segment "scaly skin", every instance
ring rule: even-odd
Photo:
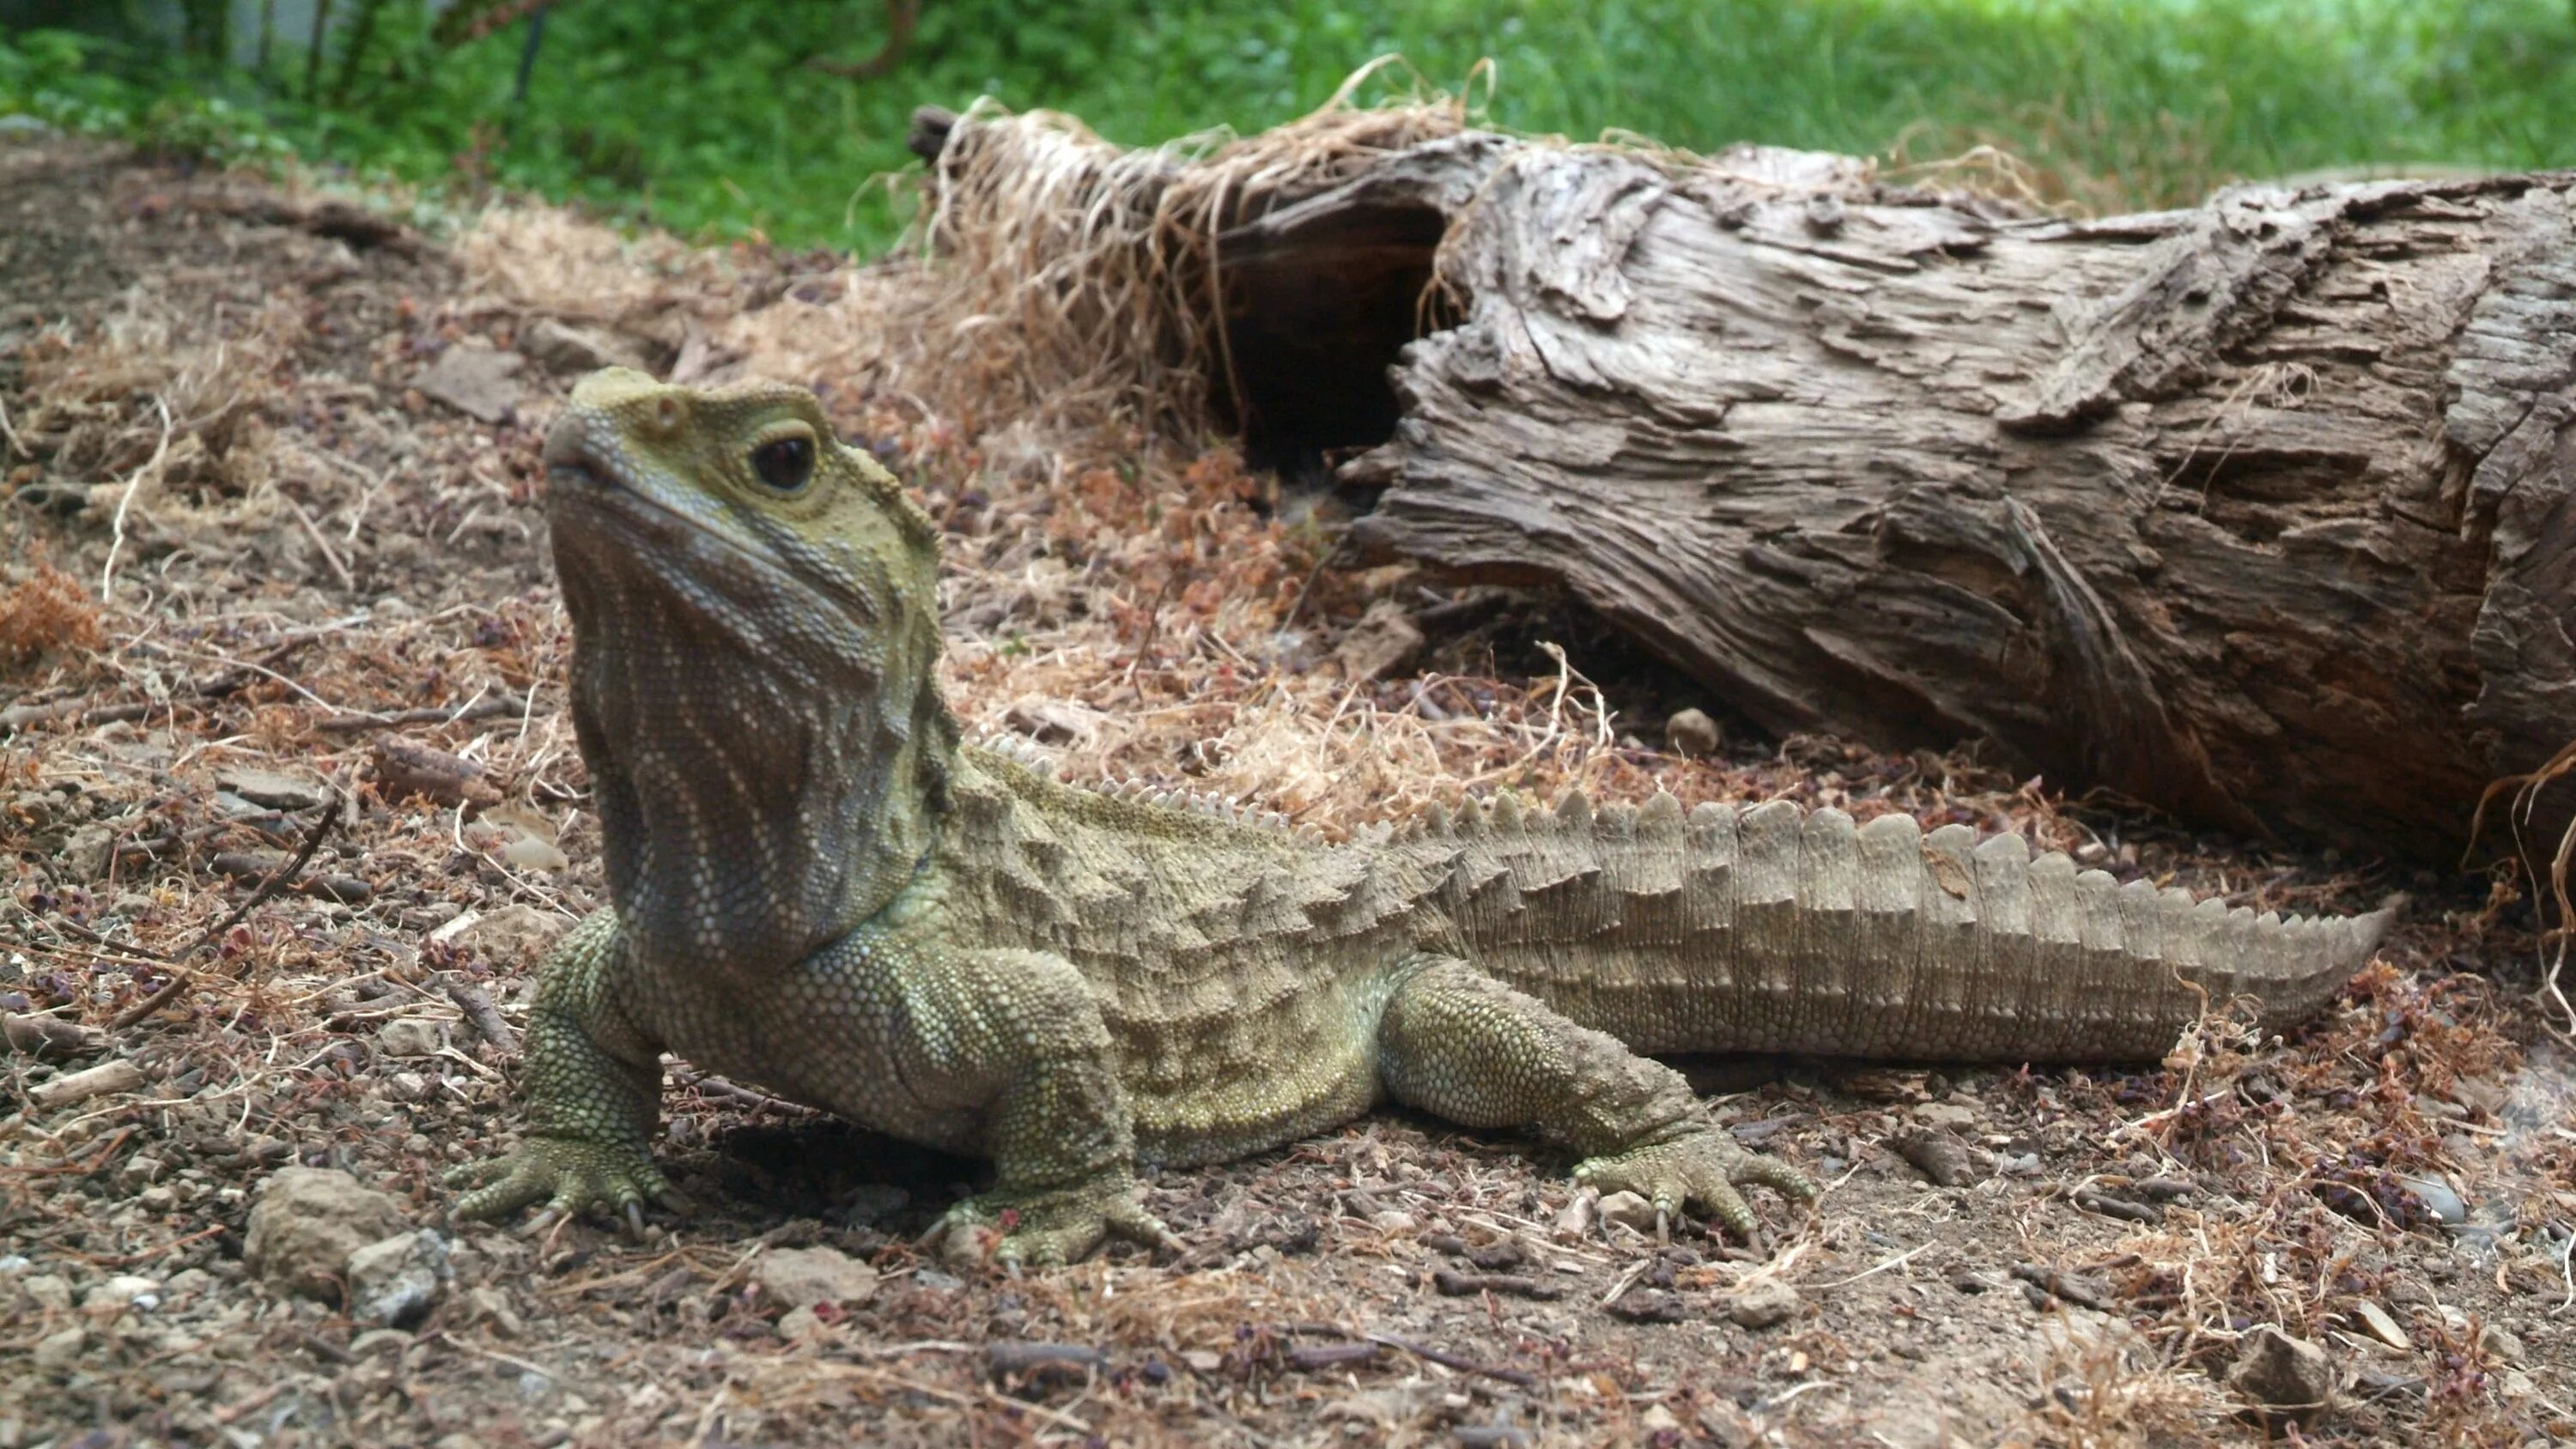
[[[963,746],[936,689],[935,532],[879,467],[836,443],[810,394],[770,384],[694,392],[614,369],[585,380],[547,441],[554,546],[576,637],[572,706],[604,833],[611,903],[572,933],[550,961],[529,1039],[530,1127],[516,1152],[471,1171],[459,1217],[491,1216],[543,1199],[556,1215],[668,1196],[650,1157],[663,1049],[905,1139],[993,1159],[997,1185],[942,1224],[953,1234],[1000,1224],[1004,1259],[1068,1262],[1112,1236],[1169,1241],[1138,1201],[1135,1165],[1197,1163],[1260,1151],[1396,1100],[1471,1126],[1525,1128],[1579,1156],[1578,1178],[1753,1233],[1747,1183],[1805,1199],[1815,1188],[1786,1164],[1745,1151],[1706,1121],[1682,1076],[1639,1052],[1748,1050],[2014,1061],[2154,1058],[2209,1000],[2250,995],[2273,1021],[2313,1011],[2367,958],[2385,918],[2289,922],[2113,880],[2005,838],[1774,806],[1593,808],[1578,795],[1542,814],[1507,795],[1335,848],[1201,807],[1069,788],[1007,753]]]

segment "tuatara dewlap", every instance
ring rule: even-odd
[[[553,546],[575,634],[572,709],[604,836],[610,903],[573,930],[549,960],[528,1032],[528,1127],[517,1151],[473,1169],[459,1216],[491,1216],[544,1198],[557,1214],[669,1195],[650,1155],[664,1050],[904,1139],[992,1159],[997,1182],[942,1226],[1001,1224],[1004,1259],[1057,1263],[1088,1253],[1108,1235],[1169,1240],[1138,1199],[1137,1164],[1199,1164],[1267,1149],[1395,1101],[1477,1128],[1523,1128],[1579,1157],[1577,1178],[1751,1232],[1746,1183],[1806,1198],[1815,1188],[1787,1163],[1744,1150],[1706,1118],[1682,1076],[1645,1053],[1745,1051],[2014,1062],[2156,1059],[2209,1002],[2251,996],[2268,1024],[2312,1013],[2369,957],[2387,916],[2289,921],[2032,856],[2021,837],[1771,805],[1527,806],[1508,794],[1338,847],[1189,803],[1075,789],[1003,752],[964,745],[937,687],[936,530],[871,458],[838,444],[810,393],[765,383],[700,392],[615,369],[585,379],[545,443]]]

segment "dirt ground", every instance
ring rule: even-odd
[[[1690,694],[1557,601],[1330,565],[1347,500],[1113,433],[1068,440],[947,406],[880,325],[909,268],[625,237],[544,207],[448,214],[179,169],[85,142],[0,141],[0,1006],[65,1025],[0,1060],[0,1446],[750,1444],[2089,1444],[2255,1442],[2268,1428],[2232,1375],[2267,1325],[2324,1350],[2336,1397],[2293,1432],[2310,1441],[2512,1444],[2576,1437],[2576,1061],[2537,1004],[2534,918],[2504,871],[2454,877],[2212,842],[1952,756],[1883,756],[1826,739],[1731,740],[1710,759],[1670,754],[1662,723]],[[444,1233],[442,1172],[507,1145],[520,1118],[508,1086],[537,950],[600,895],[597,848],[560,683],[569,643],[544,544],[537,440],[573,376],[611,355],[695,380],[758,372],[803,381],[916,487],[949,536],[950,692],[962,717],[1060,756],[1067,774],[1238,793],[1333,831],[1493,787],[1804,801],[2014,830],[2108,867],[2282,909],[2355,909],[2410,889],[2408,922],[2326,1018],[2284,1042],[2211,1021],[2161,1066],[2077,1072],[1765,1061],[1695,1063],[1719,1121],[1830,1185],[1812,1216],[1771,1199],[1763,1252],[1596,1221],[1544,1153],[1393,1112],[1233,1166],[1161,1175],[1148,1199],[1187,1245],[1159,1262],[1135,1249],[1026,1278],[939,1262],[911,1239],[976,1180],[977,1166],[884,1141],[712,1077],[677,1076],[660,1154],[700,1209],[631,1241],[595,1225],[461,1228],[426,1318],[392,1329],[270,1285],[243,1263],[249,1209],[281,1168],[336,1167]],[[836,1309],[787,1314],[761,1287],[767,1258],[830,1247],[874,1270]]]

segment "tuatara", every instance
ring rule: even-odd
[[[2251,996],[2269,1024],[2319,1008],[2372,952],[2387,916],[2286,920],[2031,855],[2021,837],[1789,805],[1527,806],[1508,793],[1338,847],[1184,802],[1075,789],[1005,751],[965,745],[937,687],[936,530],[874,460],[837,442],[811,394],[778,384],[698,391],[611,369],[581,383],[545,443],[553,547],[576,637],[571,703],[601,822],[610,902],[570,932],[547,966],[529,1031],[528,1129],[517,1151],[471,1170],[458,1215],[637,1207],[669,1189],[650,1155],[665,1050],[901,1138],[993,1159],[996,1185],[949,1214],[947,1229],[1000,1223],[999,1254],[1036,1263],[1075,1259],[1110,1235],[1169,1240],[1140,1202],[1135,1168],[1235,1158],[1328,1128],[1390,1099],[1478,1128],[1524,1128],[1576,1155],[1578,1179],[1752,1232],[1747,1183],[1805,1199],[1816,1189],[1786,1162],[1747,1151],[1708,1121],[1682,1076],[1646,1053],[1751,1051],[2014,1062],[2155,1059],[2210,1002]]]

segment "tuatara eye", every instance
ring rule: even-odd
[[[790,436],[766,443],[754,450],[751,460],[754,471],[765,486],[781,494],[792,494],[802,489],[811,478],[815,460],[815,447],[812,439],[801,436]]]

